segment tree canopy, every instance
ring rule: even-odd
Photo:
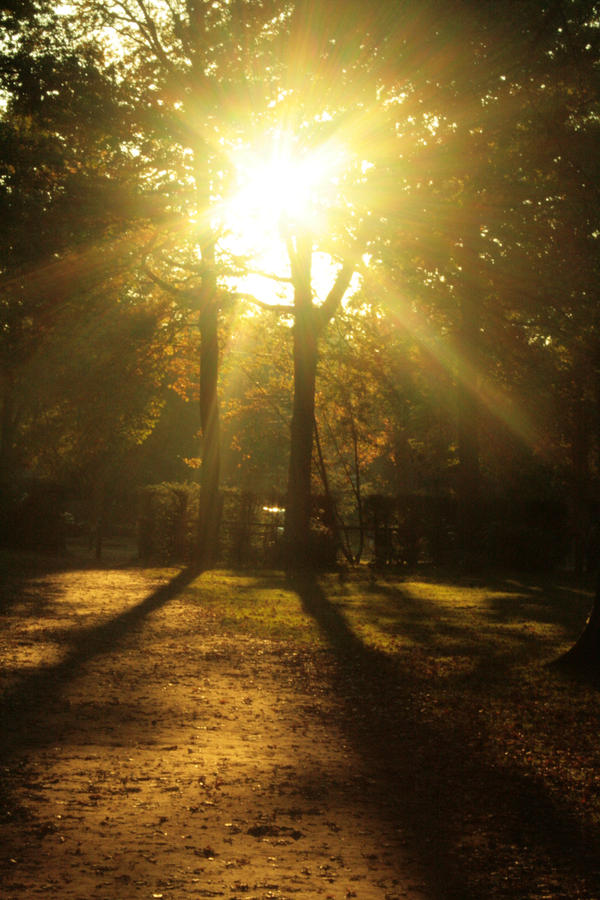
[[[501,499],[511,495],[564,504],[579,565],[598,499],[599,402],[598,284],[598,11],[596,3],[387,2],[95,0],[62,6],[43,2],[13,4],[3,10],[0,49],[0,373],[2,396],[1,456],[7,482],[26,473],[70,479],[82,471],[109,473],[147,440],[173,405],[173,390],[199,408],[197,451],[191,454],[189,432],[177,452],[201,487],[197,557],[210,563],[216,552],[223,485],[286,495],[286,537],[291,559],[311,560],[312,495],[326,492],[336,504],[337,532],[364,521],[368,495],[436,498],[452,511],[455,552],[466,563],[488,546]]]

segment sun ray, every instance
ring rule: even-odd
[[[529,447],[535,450],[543,451],[542,438],[538,427],[523,406],[500,387],[492,382],[479,367],[465,357],[456,344],[447,334],[442,341],[435,331],[401,294],[388,277],[383,279],[383,293],[391,296],[395,299],[387,304],[387,311],[398,328],[407,332],[449,373],[463,386],[475,393],[480,403],[513,434]]]

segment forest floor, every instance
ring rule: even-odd
[[[588,587],[563,578],[550,582],[504,577],[479,582],[390,575],[373,580],[356,574],[343,583],[333,576],[292,584],[276,573],[192,572],[127,566],[33,565],[32,560],[2,557],[0,608],[0,897],[4,900],[44,897],[89,900],[223,897],[229,900],[304,898],[379,900],[599,899],[600,895],[600,762],[598,693],[588,685],[566,680],[543,665],[575,637],[591,601]]]

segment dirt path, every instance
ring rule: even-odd
[[[348,737],[349,700],[331,693],[332,654],[274,641],[220,636],[212,616],[185,593],[185,577],[171,589],[149,580],[141,571],[125,570],[59,572],[16,585],[0,620],[0,645],[5,697],[2,721],[2,802],[0,821],[0,896],[5,900],[44,896],[104,900],[136,898],[322,898],[371,900],[424,899],[433,896],[418,873],[416,860],[390,809],[402,799],[391,795],[385,772]]]

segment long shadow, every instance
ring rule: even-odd
[[[591,607],[596,586],[594,576],[569,573],[546,575],[535,573],[510,574],[496,573],[479,577],[460,577],[447,574],[414,572],[408,574],[407,580],[425,583],[432,582],[438,589],[441,585],[451,588],[481,588],[490,596],[488,616],[490,620],[507,623],[522,620],[524,609],[533,620],[570,628],[578,614],[583,623]],[[387,593],[392,597],[396,594],[399,579],[392,574],[392,585],[386,584],[385,577],[378,579],[374,589],[379,595]]]
[[[73,645],[61,661],[51,665],[41,666],[17,678],[16,683],[5,691],[0,700],[0,761],[5,765],[15,752],[30,746],[40,746],[49,740],[51,736],[31,730],[30,726],[36,715],[50,701],[56,703],[67,684],[76,678],[89,662],[112,651],[152,613],[162,607],[177,596],[201,573],[200,569],[191,567],[183,570],[169,582],[151,593],[140,602],[105,623],[75,631],[72,639]]]
[[[559,626],[567,630],[572,629],[575,621],[584,621],[593,601],[594,586],[589,582],[560,585],[554,579],[516,579],[497,576],[479,580],[472,579],[454,580],[441,578],[432,580],[436,590],[442,585],[452,588],[479,588],[485,590],[487,598],[486,602],[487,610],[481,614],[492,623],[504,624],[519,623],[526,617],[535,621]],[[395,579],[390,585],[380,579],[371,589],[378,597],[387,597],[391,605],[397,605],[399,579]],[[429,579],[415,577],[415,581],[428,583]]]
[[[316,580],[306,576],[294,584],[306,612],[313,617],[335,653],[338,665],[332,688],[346,704],[345,729],[368,770],[374,773],[382,814],[396,828],[410,835],[409,841],[427,876],[431,895],[442,900],[479,900],[483,897],[511,897],[538,896],[545,873],[535,861],[545,859],[559,878],[583,879],[590,892],[578,896],[600,896],[600,841],[597,834],[584,834],[567,807],[550,798],[542,785],[513,769],[492,764],[485,756],[486,735],[481,733],[476,714],[425,721],[420,709],[429,687],[424,679],[410,670],[409,665],[366,646],[352,631],[340,610],[329,601]],[[515,868],[515,855],[529,858],[530,865]]]

